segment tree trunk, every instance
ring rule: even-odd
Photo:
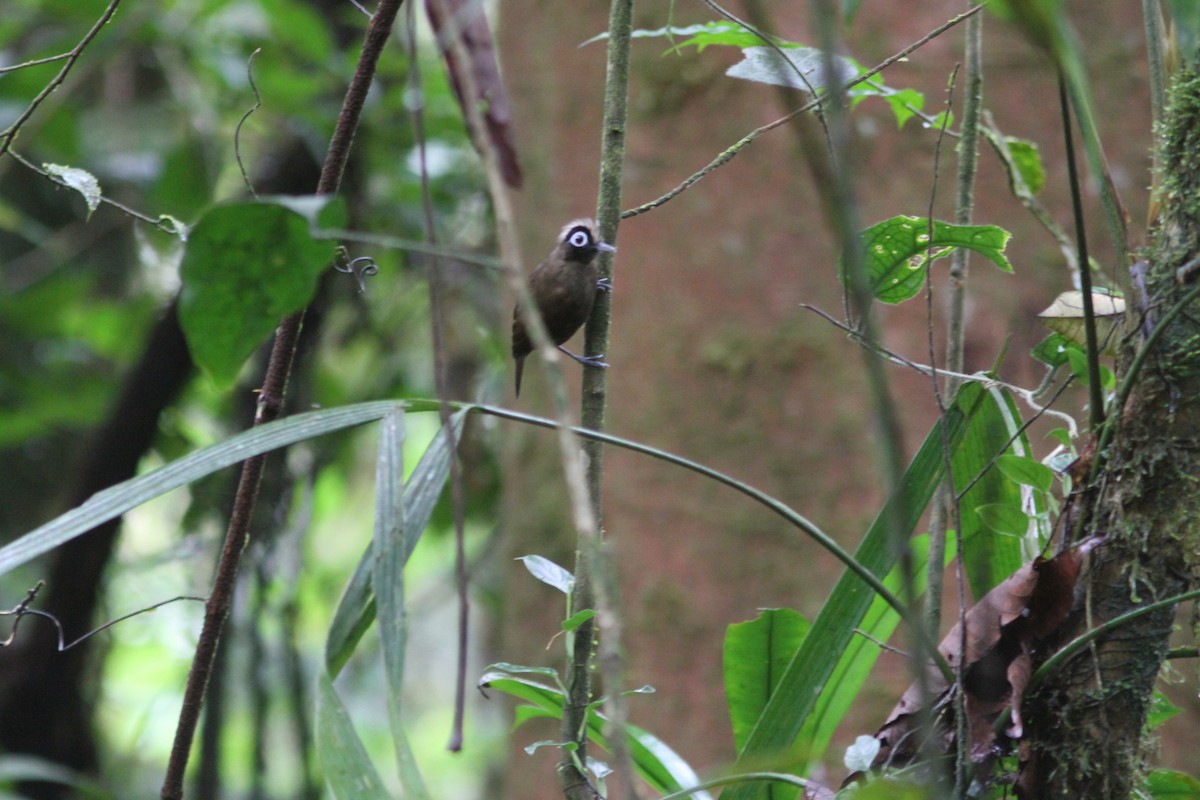
[[[1200,583],[1200,495],[1194,486],[1200,460],[1200,318],[1185,311],[1168,324],[1136,378],[1135,387],[1123,409],[1115,438],[1085,502],[1094,504],[1087,535],[1105,535],[1107,544],[1097,551],[1089,578],[1080,582],[1075,611],[1056,646],[1137,607],[1181,593]],[[1028,758],[1020,781],[1027,796],[1124,799],[1132,793],[1145,768],[1144,728],[1153,687],[1167,652],[1174,608],[1143,616],[1105,636],[1054,674],[1026,704]],[[1143,338],[1193,286],[1176,278],[1176,271],[1200,251],[1200,76],[1188,70],[1176,82],[1162,135],[1161,217],[1148,259],[1145,296],[1138,311],[1147,313],[1139,338]]]

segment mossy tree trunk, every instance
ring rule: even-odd
[[[1195,300],[1162,331],[1140,371],[1117,422],[1117,431],[1086,502],[1095,503],[1084,535],[1106,536],[1077,592],[1075,610],[1057,645],[1139,606],[1184,592],[1200,583],[1200,308]],[[1137,618],[1104,637],[1052,676],[1026,703],[1028,759],[1021,782],[1028,795],[1044,798],[1129,798],[1145,768],[1145,726],[1152,689],[1166,655],[1174,617],[1174,608]],[[1200,75],[1188,70],[1175,81],[1160,144],[1161,164],[1160,218],[1147,257],[1144,298],[1130,297],[1131,325],[1141,324],[1140,340],[1192,289],[1197,273],[1180,282],[1175,271],[1200,254]],[[1125,365],[1141,341],[1134,341],[1127,350]]]

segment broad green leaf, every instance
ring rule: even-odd
[[[334,798],[341,800],[386,800],[390,797],[357,732],[328,675],[322,671],[318,676],[317,683],[315,734],[316,753],[327,785]]]
[[[1052,333],[1036,345],[1031,351],[1031,355],[1036,359],[1052,367],[1059,367],[1069,363],[1068,351],[1074,349],[1082,354],[1082,349],[1075,343],[1058,333]]]
[[[365,632],[375,620],[376,603],[371,580],[374,557],[373,545],[368,545],[344,591],[331,623],[327,637],[325,655],[326,667],[333,676],[338,675]],[[442,428],[431,442],[411,475],[404,489],[405,547],[405,560],[410,556],[426,527],[446,482],[451,455],[445,432]],[[464,409],[452,414],[451,421],[455,441],[459,440],[468,409]]]
[[[991,504],[1006,506],[1020,513],[1026,508],[1025,491],[994,467],[995,460],[1007,443],[1013,443],[1006,452],[1020,456],[1032,453],[1027,437],[1021,430],[1023,422],[1015,401],[1008,392],[998,387],[988,389],[993,401],[985,407],[974,421],[972,433],[965,438],[954,458],[955,485],[960,495],[957,506],[963,541],[963,560],[973,596],[980,597],[1036,555],[1049,534],[1048,523],[1037,531],[1037,538],[1025,538],[1027,528],[1022,528],[1020,536],[996,536],[980,517],[976,509]],[[1045,511],[1045,499],[1035,495],[1027,500],[1038,513]]]
[[[1176,706],[1160,691],[1154,690],[1147,719],[1147,727],[1152,730],[1157,728],[1173,717],[1182,712],[1180,708]]]
[[[573,575],[566,569],[546,558],[538,555],[521,556],[517,560],[521,561],[531,575],[540,581],[559,590],[564,593],[569,594],[574,581]]]
[[[1019,509],[1007,504],[997,503],[976,506],[975,511],[982,523],[988,528],[997,533],[1017,537],[1023,537],[1028,530],[1028,516]]]
[[[861,234],[865,266],[872,295],[881,301],[894,304],[909,299],[919,292],[924,283],[929,261],[946,257],[957,248],[964,247],[983,255],[1005,272],[1012,272],[1012,267],[1005,256],[1004,251],[1011,234],[1003,229],[993,225],[965,226],[934,220],[932,226],[925,217],[897,216],[870,227]]]
[[[1177,771],[1159,769],[1151,772],[1147,777],[1145,785],[1146,796],[1153,800],[1200,800],[1200,780],[1193,776]]]
[[[1006,171],[1010,190],[1015,197],[1022,199],[1030,199],[1043,188],[1045,181],[1045,172],[1037,145],[1032,141],[1004,135],[990,126],[981,127],[981,132],[994,149]]]
[[[572,615],[562,622],[561,628],[565,632],[573,632],[586,622],[594,618],[596,614],[595,609],[585,609]]]
[[[1088,368],[1088,359],[1085,350],[1075,347],[1065,350],[1066,359],[1075,378],[1080,381],[1082,385],[1086,386],[1090,384],[1090,376]],[[1111,369],[1103,364],[1097,364],[1102,390],[1111,391],[1115,386],[1115,376]]]
[[[1082,385],[1086,386],[1090,383],[1089,379],[1088,362],[1087,353],[1082,349],[1077,347],[1066,350],[1067,363],[1076,379],[1080,381]]]
[[[232,384],[244,362],[272,332],[283,317],[303,309],[314,295],[319,277],[332,262],[333,250],[329,244],[312,238],[309,221],[298,212],[279,204],[248,202],[216,207],[205,214],[191,232],[181,266],[179,318],[194,360],[222,387]]]
[[[1045,183],[1045,171],[1037,144],[1031,141],[1006,135],[1005,140],[1008,152],[1011,156],[1011,165],[1007,164],[1022,181],[1029,194],[1034,195],[1040,192]],[[1010,172],[1010,182],[1013,176]]]
[[[1020,456],[1012,454],[1004,454],[997,459],[997,466],[1005,476],[1016,483],[1034,487],[1044,492],[1049,491],[1053,484],[1054,474],[1052,470],[1040,462],[1028,456]]]
[[[664,742],[643,729],[629,724],[626,729],[628,750],[639,775],[657,792],[672,792],[696,785],[700,782],[694,770]],[[496,664],[488,668],[478,681],[480,689],[494,689],[527,702],[532,706],[517,716],[521,722],[537,717],[543,717],[562,720],[563,691],[532,679],[516,677],[510,668],[514,665]],[[589,740],[606,750],[610,747],[604,730],[607,721],[603,715],[591,708],[588,714],[587,728]],[[692,796],[701,800],[713,800],[707,792],[695,792]],[[533,671],[533,668],[516,667],[524,671]]]
[[[809,627],[808,621],[796,611],[784,608],[761,610],[758,619],[727,626],[724,642],[724,686],[737,750],[741,749],[789,663],[798,649]]]
[[[165,493],[250,457],[324,434],[378,420],[391,410],[406,405],[395,401],[376,401],[296,415],[248,430],[221,443],[209,446],[143,475],[123,482],[95,494],[81,505],[30,532],[0,549],[0,575],[5,573],[127,511]],[[429,408],[429,403],[407,403],[409,408]]]
[[[823,695],[841,657],[875,595],[859,577],[847,571],[839,579],[764,710],[738,757],[738,767],[768,763],[791,748],[819,697]],[[978,384],[966,383],[946,415],[934,427],[903,476],[900,496],[889,499],[888,506],[896,505],[906,531],[916,526],[944,473],[944,447],[949,446],[952,453],[958,449],[971,421],[990,397]],[[889,542],[889,522],[894,512],[885,506],[855,553],[856,560],[882,579],[895,566],[896,556]],[[734,800],[764,797],[764,787],[744,785],[729,788],[722,796]]]
[[[924,94],[914,89],[902,89],[898,90],[888,90],[879,94],[887,102],[895,117],[898,129],[902,129],[905,123],[914,116],[916,112],[922,110],[924,103]]]
[[[62,183],[78,192],[84,198],[88,211],[86,215],[88,219],[99,205],[102,198],[102,194],[98,181],[93,174],[82,169],[49,163],[42,164],[43,170],[59,179]]]

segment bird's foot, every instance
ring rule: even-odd
[[[600,354],[592,356],[581,356],[570,351],[560,345],[558,349],[582,365],[587,366],[606,369],[610,366],[603,361],[604,355]]]
[[[601,278],[597,280],[596,287],[598,291],[611,293],[613,290],[613,285],[611,279],[607,278]]]

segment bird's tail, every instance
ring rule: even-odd
[[[515,359],[515,393],[518,398],[519,396],[522,379],[525,357],[522,356]]]

